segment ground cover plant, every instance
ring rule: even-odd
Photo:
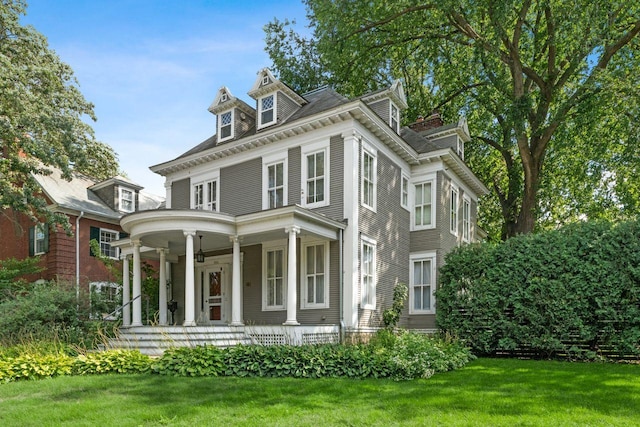
[[[0,424],[4,426],[90,426],[227,425],[250,426],[316,426],[320,425],[421,426],[438,425],[459,426],[480,425],[503,426],[524,425],[573,426],[578,425],[627,426],[640,424],[640,366],[605,363],[578,363],[497,359],[479,359],[460,369],[436,375],[430,379],[398,382],[386,379],[364,379],[358,380],[338,378],[305,379],[293,378],[183,377],[152,375],[113,375],[61,377],[39,381],[23,381],[0,385]]]

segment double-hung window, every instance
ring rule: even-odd
[[[399,134],[400,128],[400,112],[398,108],[394,103],[390,103],[390,125],[391,127],[395,132]]]
[[[470,205],[470,200],[463,196],[462,229],[462,237],[465,242],[469,242],[471,238],[471,221],[470,216],[471,212]]]
[[[426,228],[433,228],[435,225],[435,212],[433,208],[434,202],[434,181],[429,181],[427,182],[417,183],[414,187],[414,208],[413,212],[414,216],[413,223],[415,229]]]
[[[265,247],[263,253],[264,276],[263,297],[263,310],[283,310],[285,307],[285,297],[286,293],[285,280],[285,259],[286,257],[285,248],[281,246]]]
[[[218,184],[217,180],[211,180],[209,181],[201,182],[193,185],[193,198],[192,203],[193,209],[200,210],[219,211],[218,200]]]
[[[406,209],[409,209],[409,179],[406,175],[402,174],[401,177],[401,206]]]
[[[361,191],[362,194],[361,199],[363,205],[375,211],[376,207],[376,182],[377,178],[376,167],[376,157],[370,150],[363,150],[361,168],[361,178],[362,182]]]
[[[100,238],[99,242],[102,255],[114,259],[119,259],[119,248],[111,246],[111,243],[117,241],[119,238],[119,233],[115,231],[104,229],[100,229]]]
[[[365,309],[375,309],[376,305],[376,241],[363,236],[361,242],[361,307]]]
[[[329,246],[328,242],[316,243],[303,244],[302,253],[302,263],[303,269],[302,276],[304,281],[302,286],[303,295],[302,308],[329,308],[329,303],[328,299],[329,291],[328,271],[329,263]]]
[[[49,251],[49,230],[48,225],[41,223],[29,228],[29,256],[41,255]]]
[[[131,190],[123,188],[119,188],[119,207],[121,211],[126,212],[132,212],[135,210],[134,197],[134,192]]]
[[[435,287],[435,253],[427,253],[423,254],[411,255],[410,278],[411,287],[410,292],[410,313],[415,314],[431,314],[435,312],[435,299],[434,295]]]
[[[458,188],[452,185],[450,193],[450,232],[454,235],[458,236],[458,202],[459,204],[458,197]]]
[[[275,108],[276,110],[276,98],[274,94],[271,94],[259,99],[258,103],[259,109],[259,119],[260,121],[258,127],[259,128],[275,123],[276,119]]]
[[[327,150],[321,150],[316,152],[305,154],[304,176],[304,203],[308,206],[322,206],[326,204],[328,195],[327,162]]]
[[[284,204],[284,162],[280,162],[268,166],[267,169],[268,181],[267,185],[268,185],[267,193],[268,193],[269,208],[273,208],[282,207]]]
[[[233,111],[226,111],[228,112],[221,113],[218,117],[218,128],[219,136],[218,141],[222,141],[233,138]]]

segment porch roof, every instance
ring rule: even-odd
[[[237,236],[241,238],[241,245],[249,245],[277,239],[286,239],[285,230],[296,226],[300,231],[300,236],[313,236],[331,240],[338,240],[338,230],[346,228],[346,223],[334,220],[298,205],[284,207],[236,216],[227,214],[202,210],[190,210],[164,209],[132,213],[123,217],[120,222],[123,229],[130,237],[111,244],[121,248],[123,254],[131,253],[131,241],[138,240],[147,251],[142,250],[142,255],[147,258],[154,258],[156,252],[153,248],[165,248],[172,257],[185,254],[186,250],[185,232],[194,232],[203,238],[194,242],[196,250],[201,249],[206,252],[232,248],[231,237]]]

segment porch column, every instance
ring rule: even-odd
[[[141,273],[140,252],[141,240],[132,240],[133,250],[133,292],[132,296],[133,302],[133,317],[131,326],[142,326],[141,316],[142,312],[141,297]]]
[[[163,326],[167,325],[167,291],[166,268],[166,257],[167,249],[163,248],[157,248],[157,252],[158,252],[160,256],[159,267],[159,324]]]
[[[196,326],[195,317],[195,291],[194,268],[194,249],[193,238],[196,234],[196,230],[186,230],[182,232],[186,238],[185,273],[185,297],[184,308],[185,316],[183,326]]]
[[[130,276],[129,259],[128,255],[122,255],[123,278],[122,301],[123,306],[122,309],[122,325],[126,327],[131,325],[131,317],[130,294],[131,291],[130,286]]]
[[[288,259],[287,282],[287,318],[284,325],[299,325],[296,315],[297,297],[297,274],[296,270],[297,256],[296,243],[297,235],[300,231],[300,228],[295,226],[285,228],[285,232],[289,234],[288,241]]]
[[[232,319],[231,326],[243,326],[242,317],[242,288],[241,279],[240,256],[240,238],[237,236],[230,236],[233,246],[232,287],[232,310],[231,315]]]

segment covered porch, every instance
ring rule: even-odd
[[[175,328],[179,324],[183,329],[208,327],[213,328],[229,327],[245,331],[245,310],[266,312],[253,302],[244,303],[244,287],[255,293],[255,286],[265,287],[264,265],[258,280],[243,280],[244,271],[260,265],[262,258],[256,259],[256,249],[268,242],[281,241],[286,247],[284,265],[285,272],[282,276],[284,293],[282,312],[286,312],[286,317],[278,322],[270,322],[259,327],[277,327],[277,335],[283,337],[298,337],[295,342],[304,342],[301,333],[292,330],[299,326],[310,327],[323,322],[298,321],[299,297],[299,239],[315,239],[336,243],[340,241],[345,224],[298,206],[286,207],[237,216],[202,210],[159,210],[134,213],[123,217],[120,225],[130,236],[116,243],[124,260],[132,260],[130,273],[130,262],[123,262],[123,297],[122,328],[140,331],[143,326],[142,318],[141,259],[148,258],[159,260],[158,304],[160,308],[155,328]],[[169,297],[177,301],[179,315],[175,323],[168,309]],[[168,295],[168,284],[173,276],[171,295]],[[339,323],[337,315],[333,324],[336,328]],[[339,264],[342,265],[342,254],[339,250]],[[339,312],[338,303],[331,308]],[[333,325],[319,324],[324,327]]]

